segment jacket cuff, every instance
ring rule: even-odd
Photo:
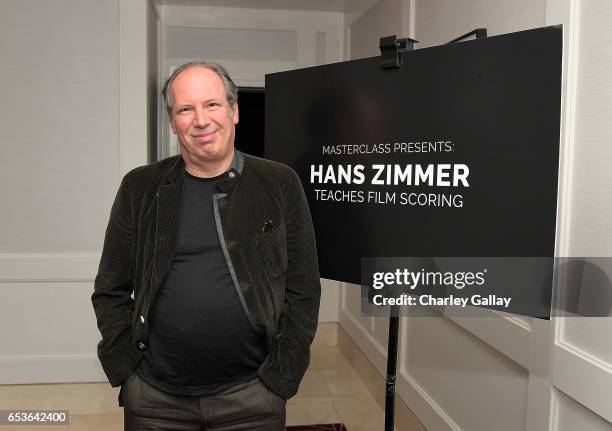
[[[111,385],[114,387],[120,386],[123,381],[129,376],[130,372],[134,370],[141,359],[141,353],[133,343],[116,345],[107,352],[101,352],[98,347],[98,356],[104,371]]]
[[[269,355],[268,357],[260,367],[258,371],[258,375],[265,385],[275,393],[285,399],[288,399],[295,395],[298,391],[303,374],[293,379],[288,379],[279,365],[272,360],[273,356]]]

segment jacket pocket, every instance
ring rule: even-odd
[[[285,273],[287,269],[287,262],[288,260],[287,251],[286,230],[284,222],[274,228],[266,230],[255,237],[256,254],[258,255],[265,270],[271,277],[276,277]]]
[[[128,381],[135,376],[135,372],[133,370],[128,377],[122,382],[118,395],[118,403],[119,407],[124,407],[124,396],[125,392],[127,389]]]

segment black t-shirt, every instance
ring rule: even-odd
[[[218,177],[206,179],[193,176],[185,171],[183,203],[176,249],[173,263],[153,303],[149,319],[150,325],[147,349],[137,370],[138,375],[147,383],[164,391],[180,395],[206,395],[221,391],[235,384],[254,378],[267,353],[264,337],[257,334],[250,324],[240,301],[221,248],[214,217],[213,204],[213,195],[219,192],[215,184]]]

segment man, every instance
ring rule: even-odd
[[[305,196],[297,175],[287,166],[243,154],[234,148],[235,125],[238,121],[237,89],[225,70],[217,64],[194,62],[179,67],[166,82],[163,92],[172,130],[180,143],[180,155],[132,170],[123,179],[112,208],[92,300],[102,338],[97,353],[112,387],[121,385],[118,404],[124,407],[125,429],[186,430],[284,430],[286,400],[295,394],[309,362],[309,348],[317,327],[320,286],[314,234]]]

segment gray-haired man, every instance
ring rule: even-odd
[[[180,155],[132,171],[124,177],[112,209],[92,299],[102,337],[97,353],[112,386],[122,385],[118,402],[124,407],[126,429],[211,430],[284,430],[286,399],[295,394],[309,362],[309,347],[316,331],[320,294],[320,284],[313,228],[305,196],[296,173],[284,165],[250,156],[234,149],[235,126],[239,117],[236,87],[222,66],[196,61],[179,67],[169,78],[163,90],[172,129],[180,143]]]

